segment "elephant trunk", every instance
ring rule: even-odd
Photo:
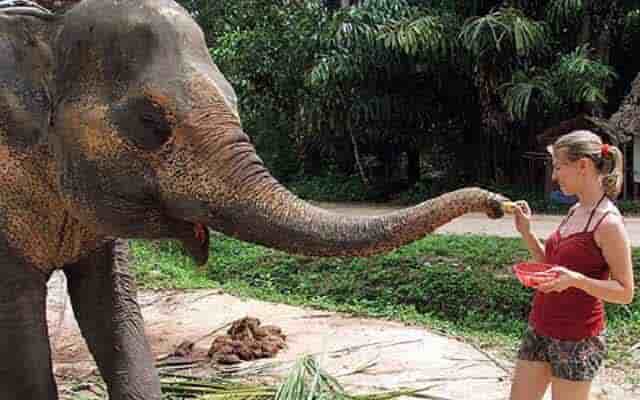
[[[206,220],[201,222],[215,230],[236,238],[297,254],[315,256],[366,256],[387,251],[419,239],[455,218],[470,212],[484,212],[496,219],[502,216],[501,204],[506,198],[479,188],[467,188],[451,192],[406,209],[380,216],[366,217],[342,216],[314,206],[299,198],[282,186],[268,171],[256,153],[247,136],[239,127],[223,129],[218,124],[216,132],[197,136],[202,140],[196,145],[209,155],[206,165],[209,176],[215,176],[215,184],[210,184],[205,197],[211,199]]]
[[[274,180],[267,184],[245,187],[241,195],[242,200],[237,203],[229,216],[211,220],[210,227],[242,240],[256,243],[296,254],[315,256],[367,256],[391,250],[421,238],[457,217],[470,212],[485,212],[491,217],[497,218],[502,216],[501,204],[505,198],[480,188],[466,188],[451,192],[426,201],[416,206],[379,216],[359,217],[339,215],[311,205],[284,189]]]

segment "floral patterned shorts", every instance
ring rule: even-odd
[[[518,359],[529,361],[540,361],[550,363],[553,377],[574,381],[592,381],[603,362],[607,352],[605,333],[578,341],[570,341],[551,338],[537,334],[532,327],[528,327],[524,335],[518,354]]]

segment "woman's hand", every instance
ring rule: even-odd
[[[514,219],[516,230],[523,236],[531,232],[531,227],[530,222],[532,214],[531,210],[527,202],[523,200],[515,201],[516,206],[514,209]]]
[[[532,279],[536,286],[536,289],[544,293],[555,292],[561,292],[571,287],[577,287],[584,276],[577,272],[573,271],[561,266],[555,266],[544,272],[538,277],[533,277]]]

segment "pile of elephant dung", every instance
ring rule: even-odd
[[[258,318],[246,317],[233,322],[226,335],[217,336],[212,343],[208,355],[221,364],[235,364],[245,361],[249,361],[262,358],[274,357],[278,352],[286,346],[285,342],[286,338],[279,327],[272,325],[260,326],[261,322]]]

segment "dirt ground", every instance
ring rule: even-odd
[[[196,291],[143,291],[138,295],[154,354],[158,357],[171,352],[184,340],[196,341],[195,357],[205,357],[213,337],[202,338],[213,330],[241,317],[248,316],[259,318],[263,324],[274,324],[281,327],[287,336],[287,348],[276,356],[276,360],[294,360],[303,354],[316,353],[325,354],[322,361],[327,369],[353,390],[370,392],[385,389],[431,387],[425,394],[453,400],[464,399],[491,400],[507,399],[513,360],[505,360],[454,338],[444,336],[425,329],[388,321],[350,317],[346,315],[234,297],[217,290],[200,290]],[[82,380],[95,373],[95,366],[79,333],[65,290],[64,274],[55,273],[49,284],[48,315],[55,372],[63,399],[69,399],[70,383]],[[612,370],[603,372],[595,382],[594,399],[640,399],[640,387],[624,383],[624,375]],[[470,232],[513,236],[513,228],[510,221],[488,223],[486,217],[470,215],[454,221],[439,231],[461,233]],[[323,207],[354,214],[373,214],[389,211],[391,207],[341,205],[336,206],[322,202]],[[541,236],[546,228],[557,225],[557,217],[541,217],[536,227]],[[374,365],[357,374],[350,374],[356,367],[374,362]]]
[[[508,387],[508,374],[492,361],[469,345],[422,329],[392,322],[350,317],[333,313],[239,298],[215,290],[176,293],[146,292],[141,294],[140,299],[154,353],[157,357],[170,352],[183,340],[195,341],[215,329],[235,319],[248,315],[260,318],[263,324],[276,324],[287,334],[287,348],[278,354],[276,360],[294,360],[303,354],[326,353],[323,363],[332,374],[339,375],[347,373],[364,364],[376,361],[375,365],[362,373],[342,377],[341,381],[356,390],[371,391],[404,387],[436,386],[426,393],[453,399],[477,399],[496,400],[505,398]],[[80,378],[92,372],[93,364],[71,316],[68,308],[60,331],[53,331],[55,373],[59,379]],[[196,357],[205,356],[213,338],[209,337],[196,343]],[[364,347],[332,354],[332,352],[358,346]],[[56,324],[55,312],[52,324]]]

